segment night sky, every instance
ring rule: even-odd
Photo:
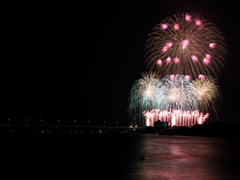
[[[134,1],[126,1],[91,1],[79,3],[46,1],[29,1],[0,4],[0,59],[0,98],[1,110],[0,123],[6,123],[10,117],[12,123],[24,123],[27,118],[30,124],[38,124],[42,118],[45,124],[56,124],[58,119],[64,124],[73,124],[74,120],[79,124],[86,125],[88,120],[93,125],[102,125],[104,120],[109,126],[117,123],[124,126],[130,124],[127,115],[128,96],[134,82],[141,77],[141,73],[147,71],[144,61],[144,46],[148,35],[154,26],[166,17],[176,13],[191,12],[199,14],[216,25],[224,35],[229,50],[227,67],[219,81],[221,86],[223,99],[219,108],[219,114],[220,120],[225,121],[239,120],[238,115],[238,104],[240,99],[239,64],[240,53],[239,48],[240,37],[239,33],[240,13],[239,5],[230,1],[224,3],[220,1],[180,1],[174,0],[162,1],[156,0]]]

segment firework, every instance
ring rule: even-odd
[[[217,115],[214,105],[217,99],[221,97],[219,88],[215,79],[220,76],[225,67],[227,51],[223,36],[216,26],[203,18],[195,14],[177,14],[167,18],[155,26],[150,34],[145,46],[146,56],[146,62],[152,73],[142,73],[143,77],[135,82],[130,93],[128,114],[141,125],[145,124],[153,126],[154,121],[159,120],[167,122],[172,126],[191,126],[195,124],[202,124],[209,116],[208,111],[211,106]],[[146,120],[141,120],[142,114]]]
[[[220,92],[215,80],[213,78],[209,77],[200,78],[196,80],[191,80],[189,75],[168,75],[161,79],[154,73],[142,73],[143,77],[135,82],[132,89],[130,93],[129,104],[129,115],[136,123],[140,124],[144,124],[145,120],[141,118],[143,113],[147,121],[151,121],[156,118],[166,121],[173,125],[177,122],[179,126],[186,126],[186,123],[189,121],[190,125],[188,124],[187,126],[192,126],[192,123],[196,124],[200,124],[204,121],[201,120],[203,117],[208,118],[208,112],[206,117],[203,113],[207,112],[211,104],[212,108],[215,100],[220,97]],[[160,116],[160,115],[165,113],[165,119]],[[186,116],[187,117],[193,120],[187,120],[186,121]],[[163,112],[158,116],[159,112]],[[196,119],[198,116],[198,120]]]
[[[143,77],[138,80],[135,81],[132,88],[130,92],[129,103],[128,113],[131,119],[133,119],[136,123],[139,119],[138,125],[143,123],[141,118],[142,116],[142,112],[146,110],[150,110],[156,107],[157,106],[157,102],[160,96],[159,95],[160,91],[159,90],[161,83],[159,80],[159,76],[156,74],[152,72],[146,73],[141,73]]]
[[[188,74],[195,80],[199,74],[211,75],[218,78],[225,66],[226,60],[226,54],[227,52],[223,37],[221,33],[214,24],[195,14],[186,14],[177,14],[167,18],[155,26],[150,34],[145,46],[146,54],[146,62],[150,70],[156,71],[162,78],[169,74]]]
[[[190,111],[186,111],[176,110],[174,109],[171,111],[157,109],[153,109],[150,111],[144,111],[143,114],[146,120],[146,126],[154,126],[154,122],[158,120],[162,121],[163,122],[168,122],[168,125],[171,126],[185,126],[190,127],[195,125],[196,124],[203,124],[209,116],[209,114],[208,113],[204,114],[198,111],[199,110]]]
[[[166,77],[160,80],[162,85],[160,89],[158,90],[160,91],[159,95],[164,95],[161,97],[159,97],[158,107],[162,110],[180,109],[181,110],[193,110],[197,109],[197,104],[196,100],[197,100],[195,92],[195,88],[189,79],[189,77],[184,75],[167,75]]]
[[[197,79],[192,82],[195,88],[197,97],[198,106],[201,111],[206,111],[210,106],[214,106],[213,105],[216,100],[221,98],[221,95],[219,87],[217,84],[216,80],[211,77],[206,77],[208,78],[201,79]]]

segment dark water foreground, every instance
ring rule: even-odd
[[[82,157],[84,160],[86,165],[84,171],[87,176],[96,177],[103,176],[110,179],[140,179],[144,180],[151,179],[199,179],[203,180],[224,179],[240,179],[240,143],[239,139],[229,138],[197,137],[175,136],[160,136],[148,134],[120,134],[113,137],[99,137],[98,142],[95,142],[95,137],[90,138],[83,142],[87,145],[83,149]]]
[[[51,179],[57,179],[61,178],[68,179],[95,179],[128,180],[169,180],[186,179],[201,180],[240,179],[240,138],[208,137],[180,136],[173,136],[150,134],[120,134],[96,134],[46,135],[33,136],[33,138],[21,136],[17,138],[11,136],[12,144],[7,148],[8,152],[2,153],[2,158],[9,157],[6,163],[2,161],[6,170],[21,177],[29,176],[33,178],[39,177]],[[6,147],[1,148],[6,150]]]

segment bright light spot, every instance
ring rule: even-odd
[[[171,62],[171,58],[169,56],[166,60],[166,62],[167,64]]]
[[[148,96],[151,96],[152,95],[152,91],[148,88],[146,91],[146,95]]]
[[[179,92],[178,88],[174,88],[170,90],[170,94],[169,99],[172,101],[177,101],[179,98]]]
[[[198,99],[201,100],[202,99],[205,94],[206,96],[206,88],[202,88],[201,90],[197,91],[198,97],[199,95]]]
[[[160,51],[165,52],[171,47],[172,47],[173,44],[170,42],[169,43],[165,43],[167,44],[162,48],[162,50]]]
[[[175,74],[174,76],[173,74],[169,76],[169,79],[172,80],[175,78]]]
[[[177,98],[172,94],[169,98],[169,99],[174,100]]]
[[[181,60],[177,57],[176,57],[173,59],[175,64],[179,63],[180,61]]]
[[[206,59],[211,60],[211,55],[207,54],[205,56]]]
[[[210,60],[206,58],[204,58],[203,61],[204,64],[207,65],[210,63]]]
[[[185,81],[186,79],[187,81],[191,79],[191,76],[190,75],[186,75],[185,77]]]
[[[197,62],[198,60],[198,58],[194,55],[191,56],[191,57],[194,62]]]
[[[166,45],[168,48],[172,47],[173,43],[172,45],[172,42],[168,42],[170,43],[166,43]]]
[[[162,65],[162,60],[158,59],[160,60],[157,60],[157,65],[160,66]]]
[[[166,52],[168,49],[167,45],[166,47],[165,45],[161,51],[164,52]]]
[[[175,115],[173,115],[171,120],[172,122],[172,126],[175,126],[176,124],[176,120]]]
[[[185,20],[187,21],[191,21],[191,16],[188,14],[185,15]]]
[[[183,40],[182,43],[182,47],[183,49],[187,46],[189,45],[189,40]]]
[[[200,113],[200,115],[198,119],[198,124],[203,124],[203,113]]]
[[[150,118],[147,118],[146,121],[146,126],[150,126]]]
[[[179,24],[174,24],[174,28],[175,30],[179,30],[179,26],[180,28]]]
[[[211,48],[215,48],[216,44],[214,43],[210,43],[209,46]]]
[[[166,24],[161,24],[161,28],[164,30],[169,26]]]
[[[199,26],[200,24],[201,26],[202,22],[200,19],[196,19],[195,22],[195,24]]]
[[[198,79],[202,80],[205,79],[205,76],[201,74],[199,76],[198,74]]]

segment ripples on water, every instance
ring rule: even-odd
[[[90,138],[82,139],[84,146],[83,151],[86,156],[81,157],[85,160],[85,175],[89,177],[104,177],[107,179],[131,179],[135,180],[170,179],[191,179],[198,180],[240,179],[240,143],[239,139],[231,138],[207,137],[173,136],[160,136],[152,134],[115,134],[111,135],[95,136]]]
[[[240,179],[240,138],[208,137],[180,136],[173,136],[150,134],[122,134],[87,134],[65,135],[58,135],[35,136],[26,138],[22,137],[17,140],[7,140],[13,144],[9,147],[3,144],[0,149],[6,149],[6,152],[1,151],[2,153],[4,168],[11,172],[11,174],[19,175],[13,167],[20,171],[20,174],[28,175],[36,177],[42,176],[44,178],[48,177],[54,179],[60,178],[73,179],[79,179],[83,180],[88,179],[135,180],[195,180],[201,180]]]

